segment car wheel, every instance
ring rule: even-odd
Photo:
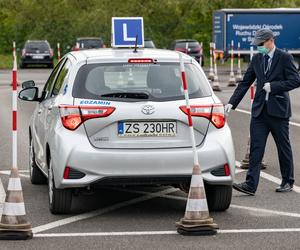
[[[212,185],[206,184],[205,187],[208,205],[210,211],[224,211],[228,209],[230,205],[232,197],[232,186],[230,185]]]
[[[47,184],[47,179],[37,165],[35,160],[35,156],[33,144],[32,139],[30,139],[29,146],[29,171],[30,179],[32,184]]]
[[[49,204],[50,212],[54,214],[64,214],[69,213],[71,209],[72,197],[72,189],[57,189],[55,186],[53,171],[52,162],[51,157],[49,161],[48,174],[48,186],[49,200]]]

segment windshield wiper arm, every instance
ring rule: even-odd
[[[149,99],[149,94],[142,92],[112,92],[114,93],[109,93],[101,95],[101,97],[108,97],[121,98],[138,99]]]

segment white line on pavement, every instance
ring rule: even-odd
[[[6,194],[4,189],[3,186],[1,179],[0,180],[0,217],[1,219],[3,209],[3,205],[5,200]]]
[[[19,171],[19,176],[22,177],[29,178],[30,176],[26,174],[20,174],[22,173],[26,173],[29,171],[27,170],[19,170],[18,173]],[[5,175],[10,175],[11,171],[9,170],[2,170],[1,169],[0,174]]]
[[[174,188],[170,188],[165,190],[154,193],[144,195],[144,196],[136,198],[126,201],[101,209],[95,211],[82,214],[70,217],[56,221],[48,223],[47,224],[35,227],[31,231],[36,234],[37,233],[44,231],[61,226],[75,222],[86,219],[98,216],[127,206],[149,200],[160,195],[162,195],[178,191],[178,189]]]
[[[244,113],[250,115],[251,115],[251,112],[246,110],[240,109],[235,109],[235,111],[242,113]],[[290,121],[289,124],[293,126],[300,127],[300,124],[295,122]]]
[[[281,179],[278,178],[263,171],[261,171],[260,174],[261,177],[265,179],[270,181],[279,185],[281,184]],[[300,193],[300,187],[295,185],[293,187],[293,191],[297,193]],[[236,169],[236,173],[240,173],[246,171],[241,169]],[[237,161],[236,162],[236,166],[239,167],[241,166],[241,162]]]
[[[57,233],[39,234],[35,234],[34,237],[75,237],[98,236],[135,236],[156,235],[178,235],[177,231],[132,231],[130,232],[100,232],[78,233]],[[267,228],[265,229],[233,229],[217,230],[218,233],[223,234],[230,234],[235,233],[233,234],[246,233],[281,233],[296,232],[300,232],[300,228]]]
[[[232,204],[231,203],[230,208],[234,208],[246,210],[256,212],[267,213],[275,215],[283,216],[300,218],[300,213],[288,212],[281,211],[277,210],[275,210],[260,208],[245,206],[243,206]],[[187,199],[187,197],[173,195],[165,194],[157,195],[143,191],[130,190],[122,189],[115,188],[114,190],[127,192],[131,193],[142,194],[147,194],[152,195],[156,197],[171,199],[177,200],[181,200],[186,201]]]
[[[286,212],[275,210],[266,209],[253,207],[243,206],[231,204],[230,207],[231,208],[233,208],[245,210],[256,212],[265,213],[281,216],[285,216],[290,217],[300,218],[300,213]]]

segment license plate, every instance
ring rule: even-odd
[[[40,56],[36,55],[38,56],[32,56],[33,59],[44,59],[44,56]]]
[[[164,121],[142,122],[139,121],[135,122],[125,122],[121,121],[123,122],[118,122],[118,135],[121,136],[134,136],[136,137],[141,136],[150,137],[148,136],[159,137],[165,137],[176,136],[177,130],[177,123],[174,121]]]

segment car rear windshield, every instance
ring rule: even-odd
[[[25,49],[30,50],[36,50],[45,51],[49,51],[49,49],[50,49],[48,44],[44,42],[29,42],[31,43],[27,43],[25,46]]]
[[[84,40],[81,40],[79,41],[81,49],[82,48],[89,48],[87,49],[94,48],[101,48],[103,45],[103,41],[99,39],[88,39]]]
[[[174,48],[186,48],[186,44],[188,43],[188,48],[196,48],[200,47],[199,43],[196,41],[194,42],[180,42],[176,43],[176,47]]]
[[[72,95],[76,98],[99,99],[105,99],[123,101],[140,101],[145,100],[158,101],[179,100],[184,99],[184,94],[181,79],[181,73],[179,64],[173,63],[141,64],[87,64],[82,66],[79,70],[75,79]],[[204,74],[194,65],[190,63],[185,66],[190,98],[199,98],[209,96],[212,94],[207,80]]]

